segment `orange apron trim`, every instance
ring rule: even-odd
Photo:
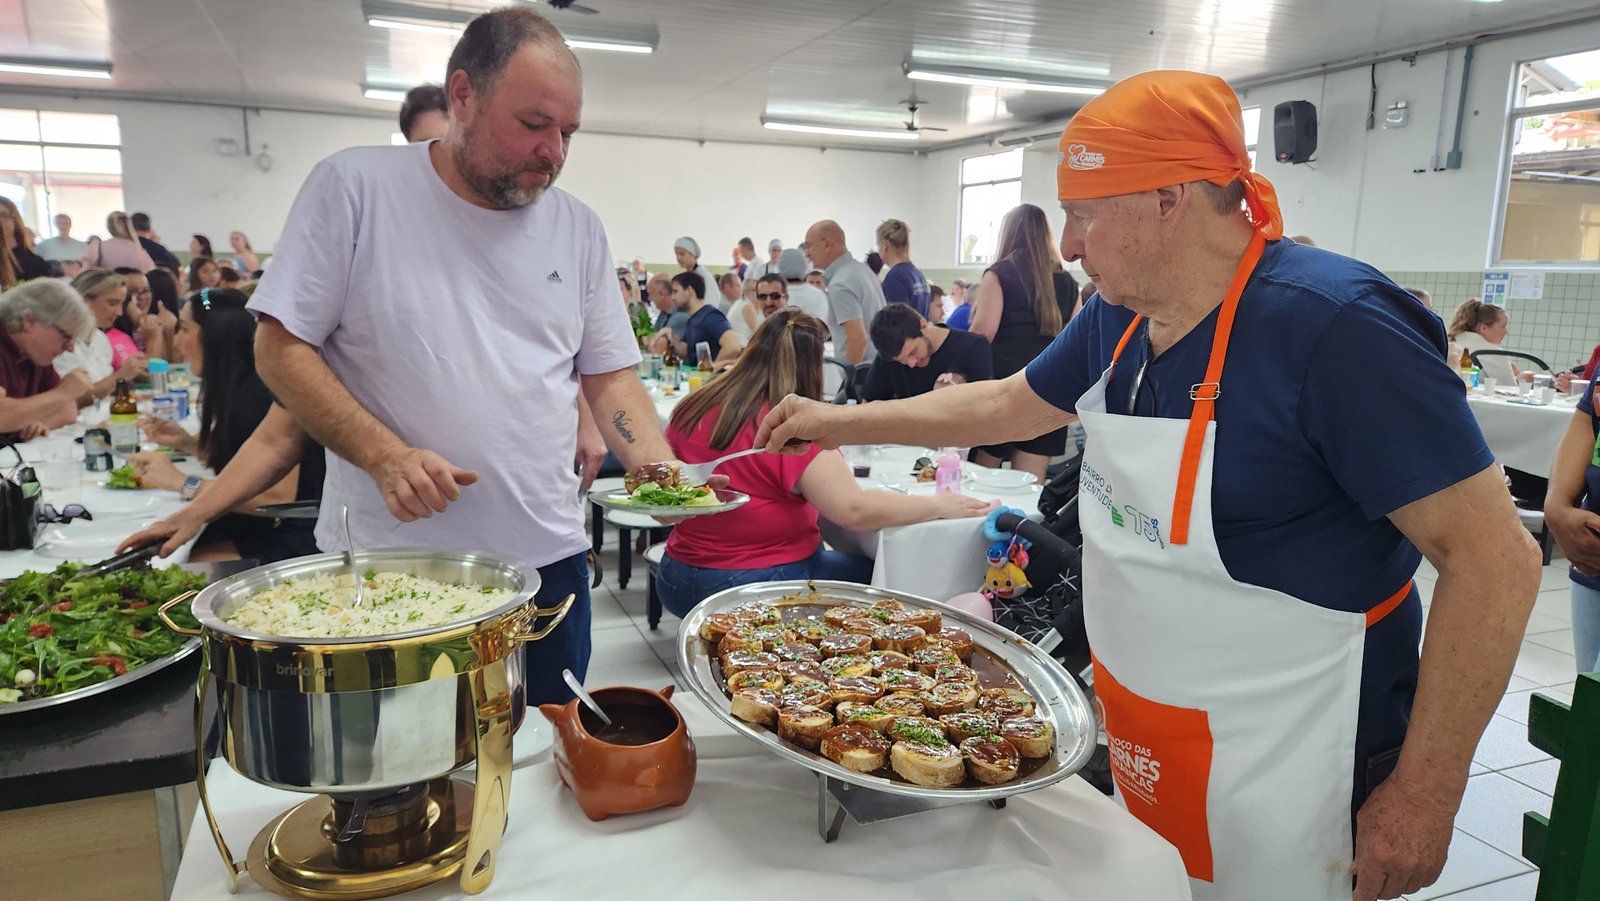
[[[1202,447],[1207,425],[1214,419],[1215,402],[1220,396],[1220,379],[1239,299],[1264,250],[1265,239],[1260,232],[1255,232],[1237,269],[1228,293],[1221,307],[1211,353],[1203,383],[1191,387],[1190,396],[1194,403],[1180,464],[1169,542],[1175,545],[1187,545],[1187,536]],[[1112,368],[1128,344],[1144,317],[1137,314],[1123,334],[1113,353]]]
[[[1366,628],[1370,629],[1399,607],[1402,602],[1410,595],[1415,586],[1414,581],[1408,581],[1400,590],[1368,611],[1366,615]]]

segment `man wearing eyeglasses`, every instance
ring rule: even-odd
[[[51,362],[72,347],[76,338],[87,338],[93,327],[93,317],[80,296],[67,285],[54,279],[38,279],[16,287],[0,296],[0,434],[11,440],[26,440],[77,419],[77,398],[88,392],[93,385],[86,371],[77,369],[58,375]]]
[[[1441,322],[1375,268],[1286,239],[1274,189],[1249,163],[1237,96],[1220,78],[1188,72],[1148,72],[1117,84],[1079,110],[1061,135],[1057,185],[1066,216],[1061,252],[1093,278],[1098,294],[1025,371],[1005,379],[852,410],[788,398],[767,417],[754,442],[779,452],[790,443],[976,445],[1035,437],[1080,418],[1088,436],[1082,464],[1083,593],[1097,707],[1109,738],[1119,801],[1179,850],[1197,901],[1374,901],[1416,891],[1439,878],[1476,746],[1506,687],[1540,580],[1540,554],[1517,514],[1450,366]],[[1424,554],[1437,569],[1424,642],[1422,596],[1413,577]]]

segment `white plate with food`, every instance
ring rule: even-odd
[[[726,488],[713,489],[686,479],[679,465],[671,463],[658,463],[639,467],[624,478],[624,487],[589,492],[589,500],[606,508],[649,516],[678,518],[709,515],[727,512],[749,502],[749,495]]]
[[[1037,483],[1037,477],[1028,472],[1011,469],[995,469],[984,467],[975,467],[969,470],[969,478],[973,483],[993,490],[1010,491],[1021,491]]]
[[[831,778],[885,793],[939,800],[991,800],[1046,787],[1082,769],[1095,748],[1096,725],[1089,703],[1066,670],[1034,645],[995,624],[927,599],[853,583],[790,581],[741,586],[708,597],[681,621],[677,658],[692,691],[735,730],[761,743],[769,751]]]

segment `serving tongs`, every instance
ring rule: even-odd
[[[156,537],[139,544],[120,554],[79,570],[66,580],[64,584],[80,579],[97,577],[146,562],[156,556],[166,538]]]
[[[258,506],[252,512],[257,515],[283,519],[307,519],[314,520],[318,518],[320,510],[320,500],[302,500]]]

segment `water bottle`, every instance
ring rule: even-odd
[[[961,494],[961,460],[954,447],[942,448],[936,462],[935,487],[935,495],[948,493]]]
[[[147,370],[153,394],[158,397],[166,394],[169,389],[169,365],[166,360],[159,358],[152,358],[147,361]]]

